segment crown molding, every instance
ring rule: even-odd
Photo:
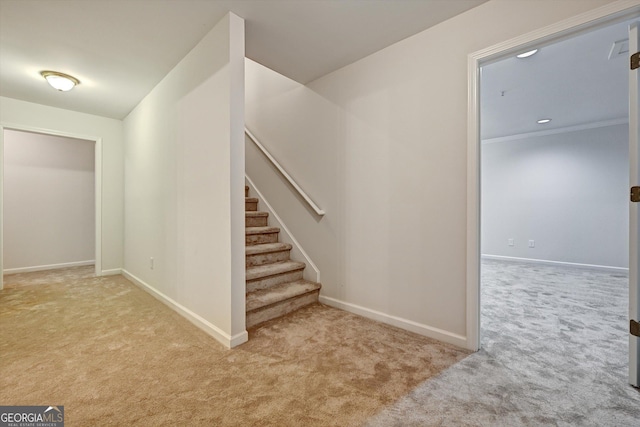
[[[504,142],[508,142],[522,139],[574,132],[605,127],[628,124],[628,117],[622,117],[624,118],[613,119],[595,122],[586,123],[578,125],[557,128],[539,131],[528,132],[500,137],[484,139],[480,140],[483,145]]]

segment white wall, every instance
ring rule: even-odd
[[[628,124],[543,136],[533,136],[512,141],[482,144],[482,254],[522,258],[623,268],[628,267]],[[535,240],[535,248],[528,248],[528,240]],[[514,246],[508,246],[508,239],[514,239]]]
[[[493,0],[302,87],[248,60],[247,64],[246,122],[254,133],[327,214],[321,220],[310,214],[284,186],[275,187],[279,180],[256,153],[247,152],[247,172],[320,268],[323,280],[322,301],[462,346],[467,346],[466,313],[467,87],[467,55],[611,2],[604,0],[565,0],[507,1]]]
[[[70,135],[81,138],[100,140],[100,152],[102,175],[102,193],[100,214],[102,226],[98,231],[101,235],[100,262],[103,273],[119,273],[123,262],[123,129],[121,121],[27,102],[4,97],[0,97],[0,123],[8,128],[28,129],[35,131]]]
[[[95,254],[95,142],[34,133],[4,130],[4,190],[3,265],[5,273],[15,272],[82,263],[93,262]]]
[[[244,206],[244,21],[231,13],[218,23],[211,31],[154,89],[125,119],[125,269],[127,275],[226,345],[233,346],[245,341]],[[154,258],[153,269],[149,259]]]

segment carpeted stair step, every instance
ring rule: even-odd
[[[249,211],[245,213],[245,227],[263,227],[268,225],[268,212],[258,211]]]
[[[257,206],[258,200],[257,198],[245,197],[245,210],[248,211],[257,211]]]
[[[278,234],[281,230],[277,227],[267,227],[245,227],[246,245],[253,245],[267,243],[274,243],[278,242]]]
[[[284,283],[302,280],[305,263],[288,260],[280,262],[250,267],[246,267],[246,293],[248,293],[272,287]]]
[[[246,244],[245,249],[246,263],[246,327],[250,328],[272,319],[283,316],[309,304],[318,303],[320,284],[304,280],[303,274],[306,264],[290,260],[290,253],[292,245],[279,242],[279,227],[268,227],[269,212],[258,211],[258,199],[249,197],[249,187],[245,185],[245,230]]]
[[[302,307],[318,302],[318,296],[321,285],[317,283],[300,280],[291,282],[283,283],[270,288],[253,292],[247,294],[246,301],[246,327],[249,328],[260,324],[272,319],[280,317],[292,312]]]
[[[289,260],[290,256],[290,251],[292,247],[290,244],[282,243],[268,243],[258,245],[246,246],[245,250],[246,254],[246,267],[250,267],[285,261]]]

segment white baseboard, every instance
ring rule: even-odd
[[[100,276],[107,276],[118,275],[122,274],[123,270],[120,268],[116,268],[118,269],[103,270],[100,272]]]
[[[629,268],[598,265],[576,263],[556,261],[535,259],[523,258],[495,255],[485,254],[481,254],[482,259],[529,263],[533,264],[552,265],[595,270],[624,273],[628,273]]]
[[[431,338],[463,348],[468,348],[467,339],[466,337],[443,330],[387,314],[360,306],[324,296],[320,295],[319,301],[324,304],[374,320],[416,333]]]
[[[160,292],[123,268],[122,273],[125,277],[143,290],[147,292],[181,315],[206,333],[214,338],[228,348],[233,348],[248,341],[248,334],[246,330],[239,334],[232,336],[229,335],[208,321],[177,302],[176,301]]]
[[[74,267],[94,265],[96,261],[92,260],[86,260],[88,261],[83,261],[64,263],[45,265],[27,267],[8,269],[4,269],[3,272],[4,275],[33,272],[51,270],[67,268]]]

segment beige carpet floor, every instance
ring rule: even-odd
[[[352,426],[361,425],[426,380],[466,357],[468,353],[460,349],[322,305],[314,305],[250,331],[250,342],[230,351],[184,319],[120,276],[94,278],[91,266],[70,269],[5,276],[5,289],[0,292],[0,405],[64,405],[66,426],[142,425],[147,426]]]

